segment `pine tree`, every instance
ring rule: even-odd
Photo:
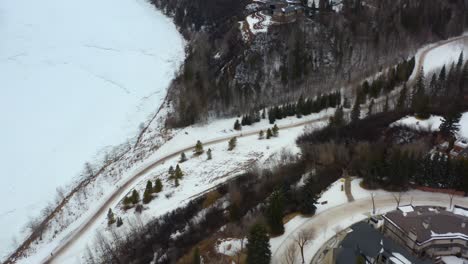
[[[421,73],[418,77],[417,82],[415,88],[415,93],[413,94],[412,101],[412,107],[417,117],[421,119],[425,119],[429,118],[430,115],[429,110],[429,99],[427,95],[425,93],[425,88],[424,73],[423,69]]]
[[[182,179],[182,178],[184,175],[179,165],[176,166],[174,177],[175,175],[175,179]]]
[[[461,116],[461,114],[456,105],[450,107],[446,114],[445,113],[442,119],[442,123],[440,125],[440,130],[441,134],[447,137],[455,137],[455,136],[459,129],[459,124]]]
[[[389,99],[387,95],[385,101],[385,102],[383,110],[383,112],[388,112],[389,110]]]
[[[375,105],[374,99],[371,99],[370,103],[369,103],[367,116],[368,116],[372,115],[373,111],[374,103]]]
[[[236,146],[237,142],[237,137],[234,137],[230,139],[228,143],[228,149],[229,151],[233,150]]]
[[[272,130],[272,134],[274,137],[278,137],[279,133],[279,129],[276,124],[275,124],[272,129],[271,132]]]
[[[360,120],[361,110],[359,102],[360,101],[356,99],[353,107],[351,113],[351,122],[354,123]]]
[[[207,160],[211,160],[212,158],[212,150],[209,148],[207,152]]]
[[[107,216],[108,222],[108,226],[109,226],[115,223],[116,220],[115,219],[114,214],[110,208],[109,208]]]
[[[246,264],[269,264],[271,260],[271,252],[266,228],[261,224],[255,224],[251,229],[249,233],[246,247],[247,249],[247,255]]]
[[[199,249],[200,248],[196,247],[193,254],[193,259],[192,264],[201,264],[201,260],[200,256]]]
[[[152,200],[153,196],[152,197],[153,189],[152,182],[148,180],[147,183],[144,193],[143,198],[143,203],[147,204],[148,203]]]
[[[182,163],[188,160],[187,159],[187,158],[184,152],[182,152],[181,155],[180,159],[180,163]]]
[[[259,139],[264,139],[264,132],[265,131],[261,130],[259,132]]]
[[[268,128],[266,134],[266,139],[270,139],[272,136],[272,132],[270,128]]]
[[[119,227],[123,225],[123,221],[121,217],[118,217],[117,220],[116,226]]]
[[[334,116],[330,118],[330,127],[334,127],[337,128],[342,126],[345,125],[344,114],[343,109],[342,107],[338,107],[335,112]]]
[[[266,109],[264,108],[261,115],[261,119],[265,119],[266,117]]]
[[[234,125],[234,129],[237,130],[241,130],[241,124],[240,124],[238,119],[237,118]]]
[[[133,204],[135,204],[139,203],[140,199],[138,192],[134,189],[132,193],[131,199]]]
[[[350,104],[350,103],[347,97],[345,97],[344,100],[343,107],[347,109],[349,109],[351,107]]]
[[[401,91],[400,92],[396,107],[396,110],[401,112],[402,111],[405,109],[407,96],[407,86],[406,82],[405,82]]]
[[[318,198],[315,192],[314,191],[314,183],[312,177],[309,177],[307,180],[305,185],[301,188],[300,193],[300,200],[299,209],[301,213],[307,215],[311,215],[315,213],[316,208],[315,203],[317,202]]]
[[[196,155],[200,155],[204,152],[203,147],[203,146],[200,140],[198,140],[195,146],[195,147],[194,151]]]
[[[456,72],[459,73],[460,73],[463,66],[464,56],[463,51],[463,49],[459,55],[456,68]]]
[[[175,172],[173,166],[170,166],[168,171],[169,177],[169,179],[173,179],[175,176]]]
[[[161,192],[163,188],[162,181],[160,179],[156,179],[154,187],[154,190],[152,190],[156,193],[157,193]]]
[[[270,197],[266,214],[268,224],[269,224],[271,234],[277,236],[275,235],[280,235],[284,233],[284,227],[282,219],[283,218],[284,206],[284,199],[283,194],[279,191],[274,191]]]

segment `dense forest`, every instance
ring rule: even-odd
[[[398,1],[352,0],[344,1],[340,12],[334,11],[327,0],[321,0],[319,6],[293,23],[270,26],[267,33],[255,35],[249,42],[243,40],[239,25],[251,11],[245,8],[249,3],[244,1],[210,0],[181,1],[151,0],[155,5],[174,18],[176,24],[189,41],[186,61],[178,76],[173,82],[170,89],[170,98],[176,110],[169,120],[168,125],[187,125],[214,116],[240,114],[275,104],[291,103],[301,96],[310,97],[335,91],[342,87],[354,87],[356,82],[408,57],[422,44],[460,34],[465,26],[465,2],[461,0],[402,0]],[[354,96],[352,89],[348,89],[346,97]]]

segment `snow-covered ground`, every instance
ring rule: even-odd
[[[431,115],[428,119],[422,120],[416,118],[416,117],[412,116],[408,116],[401,119],[391,124],[391,126],[402,126],[410,128],[419,131],[438,131],[441,123],[442,123],[442,118],[439,116]]]
[[[85,162],[94,160],[95,155],[106,147],[122,143],[128,138],[136,135],[140,123],[146,121],[164,99],[167,86],[184,58],[184,41],[170,20],[144,0],[98,0],[70,1],[50,0],[38,1],[16,0],[4,0],[0,6],[1,19],[0,28],[0,68],[3,91],[0,97],[0,120],[2,127],[0,134],[2,150],[0,156],[2,171],[0,179],[2,205],[0,207],[0,259],[23,238],[22,228],[30,216],[36,216],[54,196],[56,187],[70,183],[81,171]]]
[[[371,195],[375,196],[376,214],[382,214],[396,209],[396,202],[394,197],[400,194],[379,190],[368,191],[360,186],[362,179],[354,178],[351,183],[351,189],[355,201],[348,203],[346,199],[341,194],[337,195],[337,188],[341,180],[336,182],[327,190],[322,195],[321,200],[333,200],[332,205],[328,204],[323,205],[318,204],[317,213],[312,217],[307,218],[300,215],[293,218],[285,225],[285,233],[281,236],[270,239],[272,255],[272,263],[276,264],[283,263],[283,257],[288,244],[293,243],[293,238],[302,230],[314,230],[314,238],[305,246],[304,250],[306,263],[309,263],[322,246],[329,240],[332,246],[338,244],[332,238],[338,233],[355,223],[368,218],[372,212],[372,202]],[[401,199],[400,206],[411,204],[416,205],[432,205],[449,207],[449,198],[447,194],[433,193],[429,193],[416,190],[401,193]],[[457,195],[454,199],[453,204],[464,206],[468,205],[468,199]]]
[[[426,59],[423,65],[425,73],[429,73],[440,68],[444,65],[446,65],[448,71],[452,62],[457,63],[459,56],[462,51],[464,52],[464,60],[466,61],[468,54],[468,41],[463,39],[458,41],[452,42],[442,46],[436,48],[432,50],[426,55]]]
[[[442,259],[445,264],[467,264],[468,262],[468,260],[461,258],[459,258],[455,256],[446,256],[442,257]]]
[[[422,131],[439,131],[440,124],[442,123],[442,117],[433,115],[429,118],[424,120],[420,120],[413,116],[407,116],[391,124],[391,126],[395,126],[395,125],[407,127],[415,130]],[[468,138],[468,112],[465,112],[460,119],[459,126],[459,130],[458,135],[459,137]]]
[[[70,226],[55,236],[54,230],[58,224],[54,223],[42,242],[31,252],[31,256],[19,263],[26,263],[43,260],[60,243],[67,239],[74,230],[89,219],[94,211],[102,205],[103,201],[129,178],[143,168],[165,156],[196,144],[197,139],[203,142],[231,137],[235,135],[239,136],[237,146],[234,150],[228,151],[226,141],[209,145],[205,145],[204,149],[212,148],[212,160],[206,160],[206,154],[195,157],[191,151],[185,152],[189,160],[180,164],[185,176],[180,182],[180,186],[175,187],[173,181],[168,179],[168,173],[169,166],[176,166],[179,160],[179,156],[171,158],[146,173],[136,181],[128,191],[136,188],[142,196],[147,180],[161,179],[164,185],[163,192],[146,206],[141,215],[135,214],[133,209],[122,211],[120,201],[128,193],[124,193],[109,205],[116,214],[124,219],[124,223],[131,221],[138,221],[143,224],[161,215],[184,205],[192,199],[204,193],[213,187],[243,172],[253,166],[267,166],[274,165],[285,151],[296,155],[299,150],[294,142],[304,129],[314,129],[326,125],[327,121],[317,122],[312,125],[296,125],[300,123],[319,119],[331,115],[335,109],[329,109],[316,114],[297,119],[296,117],[285,118],[276,122],[280,129],[278,138],[259,140],[257,131],[261,129],[265,130],[272,127],[266,119],[251,126],[245,126],[240,132],[233,129],[233,125],[236,118],[213,120],[207,124],[200,124],[173,131],[173,137],[143,162],[126,172],[119,172],[118,176],[106,177],[100,177],[91,189],[85,206],[79,204],[81,199],[74,199],[65,211],[64,218],[73,220]],[[87,246],[93,247],[94,237],[97,231],[108,230],[104,214],[75,242],[71,245],[63,255],[58,256],[54,263],[82,263]],[[71,217],[67,212],[79,213],[78,217]],[[111,235],[105,231],[104,234]]]

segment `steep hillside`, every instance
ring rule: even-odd
[[[171,1],[159,0],[152,2],[173,17],[179,28],[190,41],[188,53],[184,68],[171,86],[171,99],[175,102],[176,112],[168,124],[177,125],[187,125],[214,115],[237,114],[267,105],[280,103],[297,99],[302,93],[311,96],[334,89],[354,85],[354,81],[405,58],[423,43],[458,35],[463,31],[465,16],[465,1],[426,1],[422,0],[402,1],[374,1],[348,0],[336,7],[324,0],[319,2],[318,8],[306,7],[305,12],[290,23],[274,23],[268,13],[268,6],[259,2],[214,0],[202,5],[197,1]]]

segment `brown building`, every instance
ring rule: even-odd
[[[396,210],[388,213],[383,216],[384,220],[383,233],[418,256],[435,258],[439,256],[458,255],[468,259],[468,209],[456,205],[453,211],[448,211],[441,207],[420,206],[416,207],[409,205],[400,207]]]

